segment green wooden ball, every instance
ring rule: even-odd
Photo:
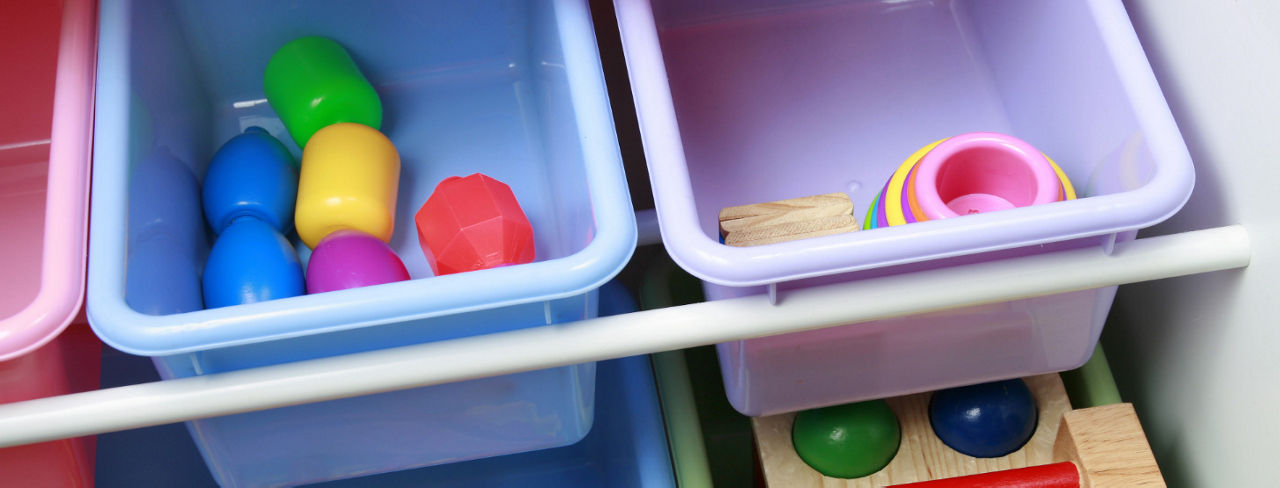
[[[900,425],[894,413],[883,400],[868,401],[822,408],[800,412],[796,416],[792,431],[793,445],[799,457],[816,470],[829,477],[850,479],[870,475],[880,470],[890,462],[897,453],[901,439]]]

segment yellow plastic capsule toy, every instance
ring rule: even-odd
[[[393,235],[400,166],[400,158],[392,142],[378,130],[358,123],[337,123],[315,132],[303,150],[295,215],[295,225],[299,236],[307,246],[314,249],[321,239],[334,231],[352,229],[370,234],[388,243]]]

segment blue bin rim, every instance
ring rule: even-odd
[[[558,0],[554,6],[558,31],[562,38],[569,90],[576,114],[595,229],[591,241],[579,252],[560,258],[527,264],[283,299],[231,307],[167,315],[143,315],[127,305],[124,295],[127,237],[118,230],[127,228],[127,173],[129,98],[129,63],[129,2],[103,2],[100,8],[97,95],[95,104],[94,155],[87,299],[89,324],[103,341],[119,350],[136,355],[164,356],[417,320],[577,296],[600,287],[624,267],[636,247],[636,227],[587,1]]]

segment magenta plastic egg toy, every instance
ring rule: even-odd
[[[311,256],[307,267],[306,284],[308,293],[319,293],[406,280],[410,276],[401,260],[385,242],[369,234],[353,230],[341,230],[330,234],[320,241]]]

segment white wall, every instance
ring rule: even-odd
[[[1274,486],[1280,474],[1280,326],[1280,216],[1280,0],[1124,0],[1188,144],[1197,168],[1197,186],[1188,206],[1168,222],[1144,234],[1151,235],[1237,223],[1246,224],[1253,240],[1254,258],[1249,269],[1159,281],[1122,287],[1104,334],[1104,343],[1125,399],[1135,403],[1170,486]]]

